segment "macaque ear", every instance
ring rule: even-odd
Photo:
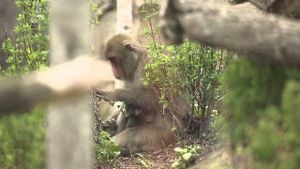
[[[136,49],[136,47],[132,42],[128,41],[124,41],[123,43],[124,47],[131,51],[135,51]]]

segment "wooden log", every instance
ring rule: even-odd
[[[202,0],[176,0],[172,1],[168,1],[166,6],[161,13],[163,18],[163,33],[173,42],[181,42],[184,36],[183,35],[192,40],[213,46],[223,48],[234,51],[240,54],[240,55],[261,63],[281,64],[294,67],[300,67],[300,42],[297,37],[300,37],[300,25],[299,21],[287,19],[279,16],[257,11],[253,9],[252,5],[249,3],[242,6],[233,6],[228,4],[223,1],[211,0],[212,1]]]
[[[22,78],[4,79],[0,81],[0,116],[7,115],[14,113],[23,113],[25,112],[37,104],[45,104],[58,101],[59,100],[64,100],[74,96],[79,96],[88,92],[89,92],[92,86],[102,89],[110,85],[114,80],[110,65],[103,61],[98,60],[91,57],[83,56],[68,62],[52,67],[45,71],[32,73],[31,75]]]

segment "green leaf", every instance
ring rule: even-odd
[[[183,154],[183,156],[182,156],[185,161],[187,161],[191,159],[193,155],[191,154],[193,153],[190,152]]]

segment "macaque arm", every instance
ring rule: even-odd
[[[111,92],[97,91],[97,96],[98,94],[101,98],[102,96],[104,100],[112,101],[121,101],[127,104],[135,106],[139,106],[138,100],[138,96],[137,95],[134,91],[126,89],[117,89]]]
[[[152,95],[146,90],[142,88],[141,89],[137,88],[130,88],[128,89],[117,89],[111,92],[98,91],[96,92],[98,96],[102,97],[104,100],[111,101],[119,101],[123,102],[128,105],[138,108],[149,109],[147,108],[152,107],[156,104],[153,101],[155,100],[153,95]]]

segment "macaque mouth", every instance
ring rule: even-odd
[[[114,78],[120,79],[121,77],[121,69],[117,60],[115,57],[109,57],[108,59],[110,62],[112,66],[114,76],[116,77]]]

